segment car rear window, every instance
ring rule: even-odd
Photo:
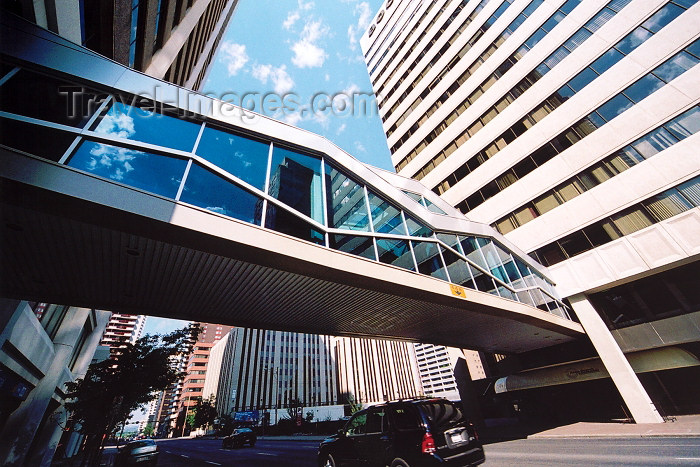
[[[418,404],[422,411],[429,419],[432,426],[436,428],[447,427],[464,421],[464,415],[461,407],[448,401],[432,401]]]
[[[155,442],[151,440],[141,440],[143,441],[138,441],[130,443],[129,442],[128,448],[131,449],[135,449],[144,447],[148,446],[152,446],[155,445]]]
[[[393,413],[393,420],[396,428],[400,430],[413,429],[417,428],[420,424],[420,418],[415,408],[409,405],[399,407],[393,407],[389,410]]]

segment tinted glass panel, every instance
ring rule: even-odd
[[[696,133],[696,132],[700,131],[700,109],[696,107],[677,117],[671,122],[664,126],[677,137],[681,139]]]
[[[653,70],[653,73],[663,80],[669,82],[686,71],[694,66],[698,63],[698,59],[685,52],[681,52],[662,65]]]
[[[597,109],[598,114],[602,116],[606,121],[610,121],[618,115],[622,113],[633,105],[633,104],[628,98],[623,95],[617,95]]]
[[[433,428],[438,429],[449,427],[464,421],[463,413],[459,405],[447,401],[441,402],[428,402],[419,404],[420,409],[428,418]]]
[[[471,282],[472,277],[471,276],[466,262],[450,250],[441,248],[442,255],[446,264],[449,275],[449,280],[454,283],[462,285],[468,282]]]
[[[626,55],[628,54],[639,46],[652,36],[652,33],[642,27],[638,27],[619,42],[615,47],[619,50]]]
[[[420,273],[447,280],[443,265],[439,255],[437,244],[430,242],[418,242],[412,241],[411,243],[413,247],[418,269]]]
[[[624,90],[625,95],[635,102],[639,102],[666,84],[654,75],[647,75],[640,79],[635,83]]]
[[[266,178],[269,144],[256,141],[237,135],[212,128],[206,127],[203,132],[196,153],[203,158],[259,189],[263,191]]]
[[[180,199],[184,202],[198,206],[217,213],[259,225],[262,211],[262,199],[194,163],[190,170]]]
[[[76,137],[76,135],[49,128],[8,119],[0,118],[0,142],[7,146],[57,162],[58,162],[64,153]],[[52,144],[46,144],[48,140]]]
[[[265,227],[305,240],[321,245],[325,245],[324,234],[315,228],[309,223],[301,219],[297,216],[271,203],[269,201],[266,216]]]
[[[387,264],[391,264],[406,269],[414,271],[415,269],[410,249],[407,241],[403,240],[383,239],[376,239],[378,253],[380,261]]]
[[[334,234],[330,234],[330,247],[334,249],[371,259],[376,259],[372,239],[368,237]]]
[[[678,16],[685,11],[684,9],[671,3],[669,3],[645,22],[641,25],[644,27],[655,33],[660,30]]]
[[[369,231],[370,229],[369,217],[364,194],[364,188],[341,172],[326,164],[326,188],[328,197],[327,202],[329,226],[334,228],[354,230]]]
[[[130,186],[171,198],[175,198],[187,164],[185,160],[89,141],[83,141],[69,161],[68,165]]]
[[[287,205],[323,224],[322,190],[321,177],[321,162],[319,158],[294,152],[286,149],[274,147],[270,175],[269,194]]]
[[[201,126],[195,123],[116,102],[112,105],[107,113],[99,118],[93,126],[94,131],[101,134],[159,145],[185,151],[192,151]]]
[[[412,217],[406,214],[406,222],[410,236],[427,237],[432,237],[432,230],[418,221]]]
[[[604,73],[608,69],[624,57],[620,52],[613,48],[606,52],[600,57],[596,60],[590,65],[594,70],[600,74]]]
[[[82,86],[52,78],[25,70],[20,70],[0,87],[0,109],[7,112],[76,127],[83,127],[98,108],[101,102],[96,101],[100,92]]]
[[[403,235],[407,235],[403,222],[400,211],[382,199],[370,192],[369,195],[369,201],[375,232]]]

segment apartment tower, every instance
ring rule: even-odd
[[[700,160],[698,153],[700,122],[700,8],[696,1],[578,0],[440,0],[433,2],[384,2],[361,42],[397,174],[417,179],[471,220],[491,225],[510,241],[548,268],[561,296],[566,298],[590,339],[503,359],[491,369],[501,376],[495,387],[498,394],[531,402],[535,412],[557,392],[558,408],[576,418],[587,412],[602,417],[629,414],[636,399],[644,408],[654,404],[663,415],[698,411],[698,404],[683,382],[700,378],[700,295],[696,292],[700,268]],[[505,277],[514,274],[495,259],[484,258],[493,273]],[[599,401],[617,386],[623,397],[607,405]],[[625,353],[621,371],[613,370],[608,355]]]

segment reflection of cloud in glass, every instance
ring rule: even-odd
[[[241,160],[241,164],[246,168],[250,167],[253,163],[245,159],[246,155],[238,151],[236,151],[233,155]]]
[[[135,133],[134,121],[132,117],[123,112],[116,111],[118,112],[111,112],[105,116],[95,130],[98,133],[127,139],[134,135]]]
[[[89,151],[92,156],[86,168],[91,171],[100,168],[105,168],[114,169],[108,174],[109,178],[120,181],[123,180],[125,174],[134,170],[133,165],[129,162],[134,160],[138,155],[142,155],[142,152],[129,149],[100,144],[97,144]]]
[[[226,210],[222,207],[217,206],[215,207],[207,206],[205,209],[210,211],[224,215],[228,215]]]

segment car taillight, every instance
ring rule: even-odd
[[[478,440],[479,440],[478,432],[477,431],[473,424],[470,423],[469,425],[472,430],[474,434],[475,439]]]
[[[421,452],[426,454],[430,454],[435,453],[436,449],[435,443],[431,433],[426,432],[423,437],[421,445]]]

